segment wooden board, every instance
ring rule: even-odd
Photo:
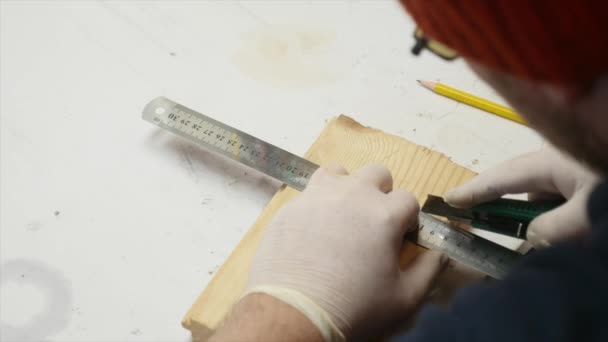
[[[414,194],[421,203],[426,199],[427,194],[443,195],[446,191],[452,188],[475,175],[472,171],[453,163],[444,155],[395,136],[373,129],[364,127],[347,116],[340,116],[330,122],[306,154],[306,158],[318,164],[334,162],[344,165],[347,170],[353,171],[369,163],[381,163],[390,169],[394,178],[394,188],[405,188]],[[195,342],[205,340],[220,323],[240,296],[246,285],[249,265],[267,224],[279,208],[299,193],[295,190],[283,187],[272,199],[262,212],[252,227],[247,233],[188,312],[182,322],[183,326],[191,331]],[[410,245],[405,247],[404,260],[411,259],[418,251]]]

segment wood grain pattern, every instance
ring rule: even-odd
[[[413,193],[420,202],[424,201],[429,193],[440,195],[476,174],[471,171],[453,163],[444,155],[395,136],[373,129],[364,127],[349,117],[341,116],[330,122],[306,154],[306,158],[318,164],[333,162],[343,165],[351,172],[369,163],[381,163],[390,169],[394,178],[394,188],[404,188]],[[277,210],[299,193],[294,189],[283,187],[273,198],[262,212],[252,227],[247,233],[188,312],[182,323],[185,328],[191,330],[194,341],[205,340],[229,312],[230,308],[239,298],[246,285],[248,268],[265,228]],[[418,249],[411,246],[404,248],[402,261],[409,260],[417,254]]]

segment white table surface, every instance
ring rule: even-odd
[[[479,172],[518,154],[539,148],[543,141],[529,129],[435,95],[416,84],[415,79],[437,80],[503,102],[460,61],[449,64],[427,53],[417,58],[410,54],[414,24],[394,1],[217,2],[137,1],[109,2],[2,1],[0,26],[1,126],[0,194],[1,340],[106,341],[186,341],[190,334],[180,326],[180,319],[280,185],[274,181],[217,158],[141,120],[141,109],[151,99],[161,94],[298,154],[303,154],[331,117],[345,113],[364,123],[442,152],[460,164]]]

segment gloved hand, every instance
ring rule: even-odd
[[[536,246],[544,247],[558,241],[577,237],[587,232],[590,226],[587,215],[586,207],[588,196],[599,180],[597,176],[583,166],[551,147],[540,151],[524,155],[497,166],[481,174],[470,181],[448,193],[445,197],[446,202],[457,207],[469,207],[477,204],[496,199],[506,194],[515,194],[527,192],[530,200],[546,198],[552,195],[562,196],[568,200],[562,205],[539,216],[530,223],[527,234],[529,241]]]
[[[384,166],[370,165],[349,176],[344,168],[336,166],[323,166],[315,173],[302,195],[286,205],[274,218],[266,231],[250,269],[248,292],[265,292],[286,301],[302,311],[320,329],[326,340],[332,340],[328,335],[341,335],[326,331],[330,325],[336,328],[347,338],[354,336],[360,338],[371,332],[388,327],[397,318],[402,319],[414,311],[447,261],[442,254],[431,251],[422,252],[404,271],[399,266],[399,258],[405,232],[417,227],[419,207],[415,197],[403,190],[392,191],[392,176]]]

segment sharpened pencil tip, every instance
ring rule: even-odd
[[[433,90],[436,84],[436,82],[427,81],[421,80],[417,80],[418,83],[424,87],[429,89],[432,90]]]

